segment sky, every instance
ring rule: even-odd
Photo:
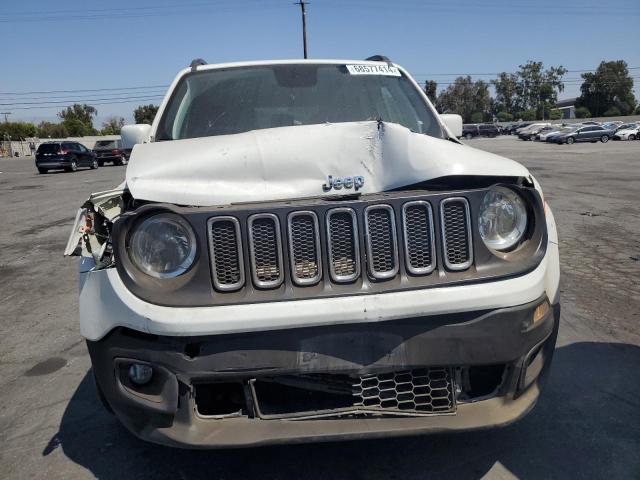
[[[114,0],[107,2],[84,0],[0,0],[0,102],[0,112],[11,112],[10,121],[56,121],[56,113],[72,102],[93,104],[99,111],[93,126],[99,127],[109,116],[121,116],[131,124],[136,105],[159,102],[176,73],[198,57],[210,63],[302,57],[300,9],[292,0]],[[580,71],[593,70],[603,60],[625,60],[635,81],[635,95],[640,98],[640,0],[618,0],[614,3],[597,0],[457,0],[453,2],[429,0],[310,0],[307,10],[309,58],[363,59],[374,54],[382,54],[406,68],[420,83],[433,78],[443,89],[460,74],[471,74],[474,79],[490,80],[499,71],[513,72],[529,60],[542,61],[546,67],[561,65],[571,71],[564,77],[568,84],[560,99],[579,95]]]

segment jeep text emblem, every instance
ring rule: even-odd
[[[327,192],[333,189],[338,190],[343,188],[348,189],[354,188],[356,192],[357,191],[364,186],[364,176],[342,177],[333,177],[332,175],[328,175],[325,184],[322,185],[323,191]]]

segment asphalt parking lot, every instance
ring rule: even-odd
[[[64,259],[62,253],[75,211],[92,192],[108,189],[123,181],[124,167],[106,166],[96,170],[38,175],[31,159],[0,159],[0,444],[0,478],[128,479],[151,478],[291,479],[536,478],[640,478],[640,172],[640,141],[556,146],[520,141],[512,137],[470,140],[469,145],[513,158],[528,166],[541,183],[559,226],[562,272],[562,321],[558,345],[546,390],[536,409],[520,422],[504,429],[471,433],[327,444],[284,446],[225,451],[183,451],[147,444],[131,436],[103,409],[95,395],[86,348],[78,330],[77,295],[77,259]]]

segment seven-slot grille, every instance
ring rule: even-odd
[[[365,208],[361,219],[354,209],[345,207],[333,208],[324,213],[305,210],[291,212],[286,219],[286,232],[282,233],[279,217],[271,213],[261,213],[250,216],[247,221],[248,261],[245,267],[240,222],[233,216],[214,217],[208,221],[213,283],[218,291],[239,290],[245,283],[245,269],[250,273],[255,286],[262,289],[275,288],[282,284],[287,274],[297,286],[314,285],[320,281],[324,272],[332,283],[346,283],[354,281],[361,276],[360,243],[364,243],[367,273],[374,280],[383,280],[395,277],[400,269],[398,244],[401,240],[404,252],[403,259],[407,273],[414,276],[427,275],[436,268],[435,218],[432,205],[427,200],[405,202],[397,213],[391,205],[375,204]],[[473,262],[473,254],[469,203],[464,197],[442,199],[439,206],[439,217],[443,260],[447,270],[466,270]],[[359,223],[365,228],[364,239],[360,238]],[[283,260],[286,256],[289,263],[285,273]],[[288,253],[284,256],[283,245],[287,245]]]

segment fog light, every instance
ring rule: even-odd
[[[134,383],[138,385],[143,385],[147,383],[151,380],[153,374],[153,370],[151,366],[143,364],[132,364],[129,368],[128,373],[130,380]]]
[[[533,314],[533,324],[537,323],[539,321],[545,317],[548,312],[550,308],[549,302],[545,300],[545,301],[536,307]]]

